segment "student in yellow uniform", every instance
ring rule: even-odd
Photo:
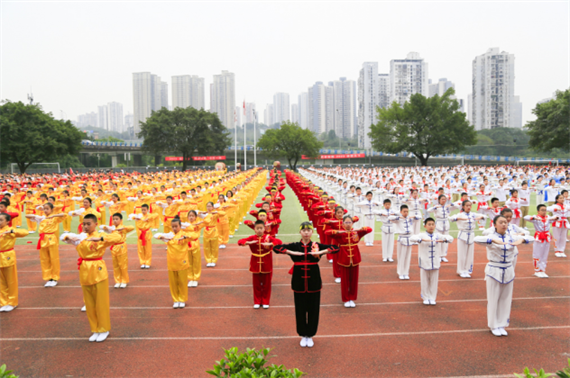
[[[224,212],[224,215],[219,216],[217,226],[218,230],[219,248],[221,249],[225,249],[226,245],[229,241],[229,219],[227,215],[228,209],[235,207],[234,203],[227,202],[225,197],[222,193],[218,197],[218,202],[215,206],[220,210]]]
[[[64,219],[68,215],[63,213],[57,214],[53,214],[54,205],[48,202],[43,205],[43,212],[44,216],[40,216],[31,214],[26,215],[27,218],[31,219],[38,224],[38,229],[40,236],[37,246],[39,253],[43,280],[47,281],[44,287],[52,287],[56,286],[60,277],[59,244],[59,240],[58,235],[59,225]]]
[[[0,312],[9,312],[15,309],[18,305],[18,282],[17,275],[16,256],[14,248],[16,238],[28,236],[28,230],[14,228],[9,226],[11,219],[10,214],[2,213],[0,216]]]
[[[141,269],[149,269],[151,264],[152,254],[152,248],[151,233],[149,232],[153,223],[158,216],[158,213],[149,213],[149,207],[146,203],[141,206],[142,214],[133,214],[129,215],[130,219],[136,220],[135,224],[136,226],[138,238],[137,240],[137,244],[139,259],[141,265]]]
[[[221,211],[215,211],[213,202],[208,202],[206,206],[207,212],[200,212],[199,216],[203,218],[205,228],[203,236],[204,253],[207,264],[205,265],[208,267],[215,267],[218,259],[219,249],[219,241],[217,227],[217,221],[219,217],[225,215],[225,212]]]
[[[123,218],[121,213],[116,213],[112,215],[113,222],[113,226],[101,225],[100,228],[107,233],[119,234],[121,238],[119,242],[111,246],[111,251],[112,255],[114,279],[115,283],[114,288],[126,288],[129,282],[128,267],[128,258],[126,240],[127,234],[134,230],[134,226],[124,226],[122,222]]]
[[[238,214],[239,210],[239,206],[238,199],[234,197],[234,193],[231,190],[226,193],[227,202],[234,205],[230,206],[226,212],[228,217],[229,223],[229,238],[233,238],[233,236],[239,225],[239,218]]]
[[[92,201],[89,197],[85,197],[82,201],[81,209],[71,211],[67,214],[71,217],[75,216],[79,216],[78,234],[82,232],[82,225],[84,217],[88,214],[94,214],[100,220],[101,214],[92,208]]]
[[[75,210],[74,205],[74,201],[70,197],[68,190],[63,190],[60,198],[55,201],[62,205],[61,212],[66,215],[62,223],[63,225],[64,232],[71,232],[71,216],[68,215],[69,212]]]
[[[108,196],[104,193],[102,189],[98,189],[97,193],[93,202],[93,204],[95,207],[96,211],[100,213],[101,215],[98,221],[101,224],[106,224],[106,206],[101,202],[106,202],[108,198]]]
[[[118,212],[122,212],[127,204],[128,201],[121,201],[119,196],[116,194],[112,194],[111,199],[111,201],[101,201],[102,204],[106,206],[109,210],[109,214],[113,214]],[[112,216],[111,216],[109,221],[109,225],[112,225]]]
[[[197,212],[194,210],[190,210],[187,214],[188,223],[182,222],[182,226],[186,234],[190,239],[190,243],[188,253],[189,268],[188,271],[188,287],[197,287],[201,274],[201,255],[199,238],[200,234],[200,230],[204,227],[204,222],[198,219]]]
[[[36,214],[36,210],[35,209],[38,204],[38,200],[33,196],[33,192],[31,191],[27,191],[26,196],[22,201],[22,204],[25,204],[25,215],[32,214],[32,215]],[[34,222],[30,219],[26,218],[29,233],[35,233],[36,229],[36,223]]]
[[[188,294],[187,279],[189,266],[188,259],[188,246],[189,238],[181,228],[180,218],[177,215],[170,223],[171,232],[156,235],[157,239],[165,241],[167,245],[167,266],[169,277],[170,292],[174,302],[173,309],[185,308],[185,303],[188,298]]]
[[[182,203],[178,201],[174,201],[172,196],[166,196],[166,202],[157,201],[156,203],[157,207],[163,209],[164,225],[164,233],[168,233],[172,231],[170,227],[172,219],[178,216],[178,212],[179,208]]]
[[[108,336],[111,328],[110,319],[110,311],[108,274],[105,262],[102,259],[106,248],[119,242],[122,237],[118,234],[100,234],[97,229],[97,217],[93,214],[89,214],[84,217],[83,224],[84,234],[78,235],[69,233],[62,235],[62,240],[75,245],[79,256],[78,262],[78,266],[84,301],[92,335],[89,339],[90,342],[103,342]]]

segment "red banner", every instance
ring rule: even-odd
[[[220,156],[196,156],[192,158],[192,160],[197,161],[218,160],[225,160],[227,156],[224,155]],[[184,159],[181,157],[180,157],[169,156],[165,157],[165,161],[181,161]],[[186,159],[189,160],[191,159]]]
[[[338,154],[326,155],[322,155],[321,154],[319,158],[316,159],[342,159],[359,158],[364,158],[367,156],[363,153],[358,153],[356,154]],[[303,160],[315,159],[315,158],[306,157],[304,154],[302,157]]]

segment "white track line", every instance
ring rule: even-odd
[[[252,306],[188,306],[185,308],[192,310],[209,310],[246,309],[252,309]],[[403,305],[417,305],[422,302],[418,300],[419,301],[395,302],[358,303],[358,306],[380,306]],[[110,310],[173,310],[171,306],[166,307],[111,307]],[[23,310],[76,310],[80,307],[18,307],[18,309]],[[570,299],[570,296],[555,296],[551,297],[531,297],[513,298],[513,300],[538,300],[561,299]],[[437,303],[455,303],[478,302],[485,302],[488,300],[486,299],[472,299],[450,300],[441,300]],[[321,304],[320,307],[332,307],[345,308],[342,304],[339,303],[335,304]],[[294,308],[294,305],[273,305],[269,308]]]
[[[249,340],[272,339],[299,339],[298,335],[281,336],[262,335],[258,336],[229,336],[219,337],[215,336],[195,337],[113,337],[106,339],[112,341],[137,341],[152,340],[156,341],[161,340],[167,341],[184,340],[200,340],[204,341],[209,340]],[[414,336],[438,334],[453,334],[476,333],[490,333],[489,329],[463,329],[459,330],[435,331],[400,332],[378,333],[356,334],[320,335],[316,339],[325,338],[349,338],[372,337]],[[67,338],[55,337],[48,337],[44,338],[0,338],[0,341],[85,341],[87,337],[71,337]],[[570,326],[547,326],[543,327],[535,327],[509,328],[509,331],[531,331],[553,329],[570,329]]]
[[[402,283],[420,283],[420,280],[399,280],[395,281],[383,281],[359,282],[359,285],[393,284]],[[199,288],[221,288],[244,287],[252,288],[252,284],[243,284],[221,285],[205,285],[201,284]],[[135,285],[129,284],[128,288],[169,288],[169,285]],[[484,278],[476,279],[450,279],[444,280],[440,279],[439,282],[461,282],[484,281]],[[37,286],[20,286],[19,289],[46,289],[42,284]],[[81,288],[81,286],[62,285],[58,285],[57,288]],[[519,277],[515,280],[524,280],[528,279],[539,280],[533,276],[531,277]],[[340,287],[340,285],[335,283],[323,283],[323,286],[336,286]],[[291,286],[288,282],[287,284],[272,284],[272,287],[287,286]],[[559,278],[570,278],[570,276],[548,276],[552,279]],[[109,288],[114,288],[114,286],[110,284]]]

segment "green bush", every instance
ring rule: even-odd
[[[7,369],[5,364],[4,363],[1,367],[0,365],[0,378],[18,378],[20,377],[10,373],[12,373],[12,371],[10,370],[5,370]]]
[[[267,356],[271,349],[265,348],[259,351],[255,349],[247,348],[247,352],[239,354],[237,346],[225,351],[225,359],[216,362],[212,370],[206,372],[217,377],[257,378],[271,377],[280,378],[295,378],[300,377],[305,374],[297,369],[288,370],[282,365],[273,365],[266,367],[265,365],[270,357]]]
[[[535,371],[536,375],[532,375],[528,367],[527,366],[524,370],[523,375],[520,375],[515,373],[515,376],[519,378],[547,378],[552,376],[552,374],[549,374],[545,373],[543,369],[540,369],[540,371],[535,370],[537,369],[532,369]]]
[[[568,367],[564,368],[564,369],[559,371],[556,373],[559,378],[570,378],[570,357],[568,360]]]

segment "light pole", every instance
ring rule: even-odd
[[[256,160],[256,122],[257,124],[256,119],[257,115],[256,114],[255,109],[253,109],[253,113],[254,131],[254,152],[254,167],[258,166],[257,165]]]
[[[246,132],[247,126],[246,128],[246,124],[244,121],[244,127],[243,125],[244,131],[244,170],[247,170],[247,147]]]
[[[234,109],[234,127],[235,145],[234,147],[235,153],[234,159],[235,171],[237,171],[237,115]]]

